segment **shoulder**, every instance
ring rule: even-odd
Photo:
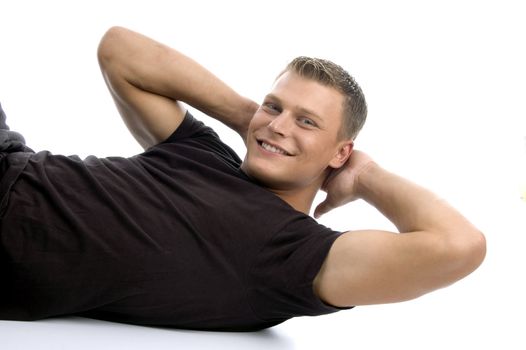
[[[219,137],[215,131],[210,127],[206,125],[201,121],[197,119],[188,111],[185,112],[184,118],[179,127],[165,140],[159,144],[177,142],[177,141],[189,138],[193,138],[203,136],[207,136],[219,139]]]
[[[313,316],[335,312],[339,310],[325,303],[314,293],[313,282],[329,251],[334,242],[341,234],[318,223],[313,219],[305,214],[283,209],[283,215],[288,211],[288,217],[284,217],[277,213],[268,213],[274,216],[270,222],[281,221],[279,225],[274,226],[275,230],[264,245],[254,260],[254,265],[250,268],[249,298],[254,311],[261,319],[286,319],[292,317],[309,315]]]
[[[241,160],[236,152],[222,140],[215,130],[196,118],[189,112],[187,111],[181,124],[168,138],[147,150],[146,153],[155,149],[159,149],[169,145],[177,145],[178,149],[185,152],[203,152],[224,158],[230,163],[232,162],[239,167]]]

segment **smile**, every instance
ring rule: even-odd
[[[267,143],[263,141],[258,141],[258,144],[265,150],[272,153],[283,155],[290,156],[290,154],[284,150],[273,145]]]

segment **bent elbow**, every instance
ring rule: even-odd
[[[115,26],[108,29],[101,39],[97,51],[97,55],[101,68],[104,69],[115,57],[118,52],[122,51],[121,47],[125,37],[129,30],[125,28],[117,26]]]
[[[485,258],[486,254],[486,240],[484,234],[475,229],[468,234],[464,233],[463,238],[454,245],[457,246],[450,251],[454,254],[454,261],[456,261],[456,267],[459,279],[468,275],[477,269],[481,265]]]
[[[478,231],[474,235],[471,252],[471,257],[472,263],[474,267],[473,270],[474,270],[481,265],[485,258],[487,249],[487,245],[485,236],[482,232]]]

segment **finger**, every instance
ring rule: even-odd
[[[324,214],[328,212],[332,209],[332,206],[326,201],[328,200],[325,200],[319,204],[318,205],[315,209],[314,213],[314,217],[317,219],[323,215]]]

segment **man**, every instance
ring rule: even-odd
[[[100,42],[99,57],[102,72],[119,111],[131,133],[146,151],[132,158],[63,157],[46,152],[32,153],[12,131],[3,130],[1,199],[2,266],[4,279],[0,309],[0,318],[24,320],[71,314],[122,322],[199,329],[230,330],[254,330],[272,326],[295,316],[324,314],[358,305],[396,302],[411,299],[454,282],[476,269],[485,257],[485,237],[460,214],[429,191],[383,169],[364,153],[353,149],[353,140],[365,120],[366,108],[362,92],[354,80],[340,67],[322,59],[297,58],[282,72],[261,105],[241,96],[193,60],[143,35],[118,27],[110,29]],[[328,197],[314,209],[316,217],[360,197],[374,206],[396,225],[401,234],[376,230],[335,232],[317,223],[309,216],[315,195],[322,188]],[[243,162],[213,131],[194,119],[181,103],[189,104],[231,127],[246,141],[247,153]]]

